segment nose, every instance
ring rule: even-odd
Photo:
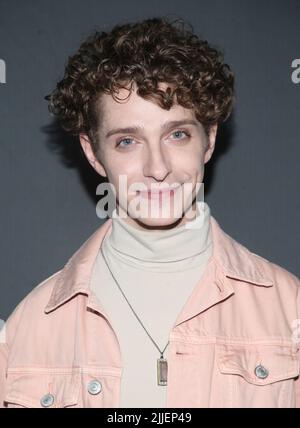
[[[160,146],[155,148],[149,148],[145,157],[143,172],[145,177],[151,177],[158,181],[163,181],[168,174],[169,174],[171,170],[170,161],[167,157]]]

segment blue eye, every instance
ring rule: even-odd
[[[178,134],[176,135],[181,134],[186,134],[184,135],[189,136],[191,135],[187,132],[182,130],[178,130],[174,131],[172,135]]]
[[[129,144],[121,145],[122,142],[127,141],[127,142],[130,141],[134,141],[130,138],[123,138],[123,139],[118,141],[116,145],[116,146],[127,147],[128,145]]]

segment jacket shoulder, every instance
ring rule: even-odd
[[[297,291],[300,285],[300,281],[297,276],[280,265],[251,250],[248,246],[236,239],[221,229],[222,240],[220,241],[220,245],[226,249],[221,251],[223,264],[226,270],[240,278],[253,283],[270,285],[274,284],[276,289],[276,285],[280,288],[289,289],[293,292]]]
[[[274,284],[278,284],[286,287],[290,287],[297,291],[300,286],[300,279],[293,273],[282,266],[268,259],[249,250],[248,250],[251,256],[257,265],[260,271],[262,272],[272,280]]]
[[[62,269],[60,269],[48,277],[43,280],[34,287],[17,305],[10,315],[5,323],[5,331],[7,346],[13,339],[14,335],[17,330],[19,325],[28,316],[34,317],[38,313],[42,313],[50,297],[57,278],[60,273]]]
[[[272,261],[267,259],[264,257],[249,250],[248,250],[255,259],[258,264],[259,264],[260,268],[267,272],[269,274],[274,278],[278,277],[287,281],[296,283],[298,286],[300,283],[300,279],[293,273],[282,266]]]

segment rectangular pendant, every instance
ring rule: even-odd
[[[157,358],[157,377],[158,385],[163,386],[167,385],[167,360],[163,358],[159,358],[158,360]]]

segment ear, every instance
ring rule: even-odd
[[[204,159],[204,163],[207,163],[210,159],[214,151],[216,138],[218,125],[217,124],[210,126],[209,136],[207,137],[208,139],[208,143],[205,154]]]
[[[104,177],[107,177],[107,175],[104,167],[102,163],[98,160],[93,151],[91,142],[89,138],[86,134],[80,134],[79,137],[80,143],[83,150],[87,159],[91,166],[95,169],[98,174]]]

